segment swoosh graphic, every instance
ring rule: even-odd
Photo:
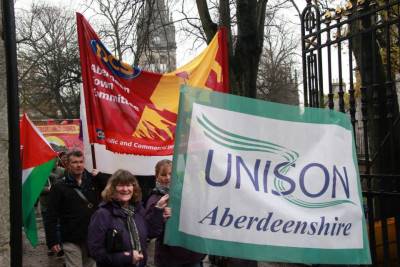
[[[295,163],[299,157],[299,153],[283,146],[266,141],[239,135],[226,130],[219,127],[203,114],[199,117],[196,117],[197,121],[202,127],[204,135],[215,143],[228,148],[236,150],[261,152],[279,155],[288,162],[288,163],[277,170],[282,175],[287,174],[290,169],[295,166]],[[306,208],[324,208],[347,203],[356,204],[349,200],[336,200],[324,202],[311,202],[299,199],[291,195],[280,195],[289,202],[295,205]],[[275,177],[274,182],[275,191],[282,193],[286,190],[282,180]]]

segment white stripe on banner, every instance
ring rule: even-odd
[[[22,184],[24,184],[26,180],[29,176],[33,170],[35,168],[33,167],[31,168],[30,168],[22,170]]]

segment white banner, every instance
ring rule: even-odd
[[[193,108],[188,147],[188,151],[183,188],[180,223],[179,229],[185,233],[214,239],[248,243],[283,246],[317,248],[363,248],[362,239],[353,236],[362,236],[362,214],[357,185],[357,176],[352,157],[352,132],[335,125],[309,124],[271,119],[195,104]],[[205,128],[200,122],[206,123],[206,118],[210,118],[217,127],[234,134],[259,140],[265,140],[276,145],[276,154],[263,151],[238,150],[219,144],[205,134]],[[282,169],[290,159],[289,155],[290,151],[297,152],[298,156],[288,168],[287,173],[279,172],[279,165]],[[317,203],[328,203],[341,200],[346,201],[342,204],[318,208],[311,207]],[[288,199],[296,199],[305,206],[309,203],[310,207],[304,207],[300,204],[295,204]],[[285,189],[281,191],[275,184],[280,182]],[[240,142],[244,139],[236,138],[235,141]],[[290,136],[284,133],[297,133]],[[193,213],[194,206],[198,212]]]
[[[166,244],[183,246],[195,251],[217,255],[267,261],[280,261],[304,263],[343,264],[358,264],[371,262],[362,204],[357,161],[351,123],[347,115],[330,110],[295,107],[234,96],[182,88],[173,164],[173,176],[170,201],[173,214],[167,225]]]

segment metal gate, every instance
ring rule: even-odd
[[[320,7],[307,0],[307,5],[301,16],[304,106],[334,109],[348,114],[353,126],[359,164],[365,211],[368,223],[368,229],[373,266],[400,266],[400,117],[399,113],[400,83],[400,1],[373,1],[353,0],[338,8],[321,11]]]

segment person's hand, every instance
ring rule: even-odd
[[[167,194],[165,195],[159,199],[160,200],[156,203],[155,207],[161,209],[163,209],[167,207],[169,198],[169,194]]]
[[[136,250],[133,250],[132,257],[132,263],[135,264],[136,264],[142,260],[143,260],[144,257],[142,253]]]
[[[51,251],[56,252],[54,253],[59,253],[57,252],[61,251],[61,247],[60,244],[56,244],[51,247]]]
[[[163,213],[163,217],[165,221],[171,217],[172,213],[172,211],[170,207],[165,207]]]
[[[96,169],[93,169],[91,173],[93,176],[97,176],[100,171]]]

